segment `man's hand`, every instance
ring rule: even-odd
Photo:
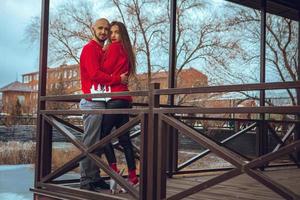
[[[122,85],[123,84],[128,84],[128,72],[127,72],[125,73],[124,73],[120,75]]]

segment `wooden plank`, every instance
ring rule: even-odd
[[[163,120],[171,126],[175,128],[180,131],[188,137],[192,139],[206,148],[209,149],[218,156],[223,159],[235,166],[239,167],[244,164],[244,160],[241,159],[239,155],[237,155],[231,151],[226,148],[222,146],[217,145],[215,142],[203,135],[198,133],[198,132],[193,129],[182,122],[174,118],[165,115],[161,115],[162,120]]]
[[[234,178],[199,192],[190,196],[183,198],[188,200],[205,199],[213,200],[222,199],[235,199],[252,200],[256,199],[269,200],[280,200],[283,198],[271,190],[245,174],[243,174]],[[170,197],[179,193],[187,189],[191,188],[212,178],[216,177],[216,175],[208,175],[198,176],[189,175],[188,177],[176,176],[173,178],[167,180],[167,197]],[[300,191],[298,184],[300,181],[300,169],[296,168],[292,168],[288,169],[268,171],[264,172],[267,176],[272,177],[273,180],[278,182],[288,188],[295,193],[299,195]]]
[[[141,108],[137,109],[131,108],[129,109],[89,109],[81,109],[77,110],[73,109],[65,110],[41,110],[40,112],[41,114],[52,115],[73,115],[92,114],[136,114],[148,112],[148,108]]]
[[[163,113],[168,114],[166,113],[186,114],[200,113],[203,114],[214,114],[235,113],[262,113],[283,114],[296,114],[300,113],[300,106],[279,106],[273,107],[261,106],[259,107],[222,107],[218,108],[210,107],[203,108],[199,107],[177,108],[155,108],[154,111],[156,113]]]
[[[197,185],[190,188],[175,195],[168,198],[166,198],[172,200],[181,199],[190,195],[198,192],[205,189],[229,179],[238,175],[241,173],[238,169],[233,169],[230,171],[215,177]]]
[[[300,81],[291,81],[289,82],[283,82],[263,83],[244,84],[232,85],[208,86],[189,88],[178,88],[166,89],[154,90],[154,94],[166,95],[173,94],[186,94],[205,93],[226,92],[231,92],[248,91],[259,90],[263,89],[268,90],[280,89],[293,88],[300,88]]]
[[[117,92],[106,93],[96,94],[83,94],[73,95],[75,94],[67,95],[55,95],[41,96],[40,101],[63,101],[78,100],[82,99],[101,98],[105,97],[122,96],[148,96],[148,91],[144,90],[145,91],[140,90],[142,91],[135,91]]]

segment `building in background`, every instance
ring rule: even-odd
[[[38,86],[38,72],[31,72],[33,73],[22,74],[22,83],[17,81],[9,84],[0,89],[0,91],[2,94],[2,108],[1,112],[9,115],[18,113],[18,109],[21,110],[21,114],[25,115],[30,114],[36,114],[37,110]],[[81,92],[80,85],[79,65],[62,65],[55,68],[48,68],[47,77],[47,86],[46,84],[47,91],[47,95],[74,94],[78,94]]]
[[[176,76],[177,82],[177,88],[197,87],[206,86],[208,85],[208,78],[206,75],[194,68],[185,68]],[[136,81],[131,81],[129,86],[130,90],[134,91],[143,90],[148,90],[147,82],[148,84],[148,74],[146,73],[136,75],[138,76]],[[175,95],[175,105],[183,105],[187,103],[187,102],[191,103],[195,99],[202,99],[207,97],[207,94],[192,94],[188,95]],[[152,78],[151,83],[160,83],[160,88],[163,89],[168,88],[168,71],[160,71],[158,72],[152,73]],[[141,102],[145,102],[148,97],[135,97],[133,101]],[[167,96],[160,96],[160,103],[164,104],[167,103]]]
[[[22,83],[16,82],[10,84],[2,88],[1,91],[3,94],[3,107],[6,113],[10,113],[12,112],[7,108],[10,107],[12,102],[16,101],[17,98],[21,104],[23,114],[36,114],[38,85],[38,72],[30,72],[22,75]],[[53,68],[48,68],[47,75],[47,83],[46,87],[47,95],[79,94],[81,94],[80,73],[79,65],[63,65]],[[194,68],[188,68],[181,71],[177,77],[177,88],[206,86],[208,85],[208,77]],[[131,91],[142,90],[147,89],[147,73],[137,75],[136,81],[132,81],[129,87]],[[194,94],[192,95],[176,95],[175,98],[176,104],[182,105],[188,102],[195,102],[194,99],[204,99],[208,94]],[[152,82],[160,83],[161,88],[167,88],[168,82],[168,72],[161,71],[152,74]],[[147,102],[147,97],[143,99],[139,98],[134,99],[135,102]],[[161,96],[161,103],[167,103],[167,96]]]
[[[61,65],[61,66],[53,68],[48,68],[47,73],[47,86],[46,84],[47,95],[56,94],[54,95],[63,94],[81,94],[80,77],[79,65]],[[38,72],[39,71],[25,74],[22,75],[23,84],[24,83],[26,84],[34,90],[38,91]]]
[[[27,84],[16,81],[14,82],[9,84],[1,88],[0,91],[2,94],[2,109],[1,113],[8,114],[18,114],[16,115],[25,114],[33,114],[37,112],[37,91],[29,87]]]
[[[1,91],[0,93],[0,113],[2,113],[3,109],[2,95]]]

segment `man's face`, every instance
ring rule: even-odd
[[[93,27],[94,33],[95,38],[100,42],[104,42],[108,37],[109,31],[109,27],[110,29],[108,22],[105,20],[99,20],[97,21],[96,21]]]

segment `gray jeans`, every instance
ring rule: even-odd
[[[97,114],[98,115],[90,114],[84,114],[83,116],[84,134],[82,140],[83,144],[87,147],[91,146],[100,140],[101,130],[101,126],[103,117],[102,113],[101,115]],[[91,182],[95,181],[100,178],[100,170],[98,166],[93,161],[88,158],[84,158],[80,163],[80,167],[81,181],[84,182]],[[99,101],[90,101],[83,99],[82,98],[79,105],[80,109],[102,109],[106,106],[105,102]]]

